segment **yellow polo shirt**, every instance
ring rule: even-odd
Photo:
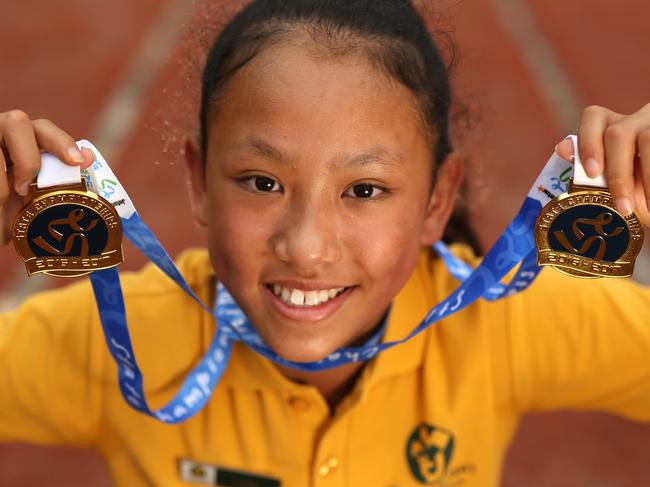
[[[96,447],[105,457],[117,487],[201,485],[200,481],[237,486],[400,486],[498,486],[505,452],[523,411],[565,408],[603,410],[650,422],[650,291],[627,280],[579,280],[546,269],[528,291],[497,302],[480,301],[369,362],[355,387],[332,415],[316,388],[289,382],[271,363],[240,344],[235,344],[230,365],[205,409],[180,425],[165,425],[131,409],[121,397],[116,379],[117,369],[107,351],[90,286],[87,282],[33,296],[14,312],[0,315],[0,440]],[[131,333],[150,405],[158,408],[173,396],[186,374],[207,349],[215,327],[211,317],[154,267],[148,266],[142,272],[122,276]],[[423,249],[417,268],[394,302],[385,339],[404,337],[433,306],[458,286],[440,261]],[[189,251],[178,260],[180,269],[203,300],[209,303],[214,290],[214,277],[205,251]],[[455,252],[469,261],[475,260],[465,247],[455,247]]]

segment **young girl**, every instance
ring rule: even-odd
[[[580,280],[545,270],[528,291],[494,302],[478,301],[413,338],[364,362],[351,362],[329,370],[306,371],[264,358],[240,342],[234,345],[227,368],[207,405],[186,421],[171,426],[136,411],[121,397],[116,367],[105,344],[91,286],[84,282],[29,298],[18,310],[0,316],[0,440],[95,446],[105,457],[117,486],[229,485],[478,486],[498,485],[504,453],[524,411],[570,408],[606,410],[638,420],[650,421],[650,292],[626,280]],[[445,66],[411,3],[401,0],[257,0],[226,25],[211,50],[204,70],[200,141],[186,143],[194,216],[208,231],[207,251],[187,251],[176,264],[203,303],[212,303],[219,283],[227,289],[264,341],[284,361],[313,362],[377,336],[384,342],[401,339],[459,285],[429,247],[443,237],[463,175],[462,161],[453,151],[448,134],[450,93]],[[153,409],[166,404],[209,347],[216,328],[214,319],[153,266],[122,278],[132,341],[144,376],[146,397]],[[646,226],[650,220],[650,104],[628,117],[595,106],[585,110],[579,125],[580,155],[590,176],[605,173],[618,210],[626,214],[634,209]],[[0,114],[0,136],[7,172],[0,176],[2,242],[8,242],[10,223],[20,206],[29,200],[28,186],[40,167],[39,151],[52,152],[70,165],[90,166],[97,154],[78,150],[71,137],[46,120],[32,120],[19,110]],[[454,245],[453,252],[474,265],[479,262],[467,245]],[[574,149],[566,140],[557,149],[568,160]]]

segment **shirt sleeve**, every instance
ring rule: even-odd
[[[529,290],[512,299],[507,308],[506,323],[515,401],[521,410],[577,409],[607,411],[641,421],[650,421],[650,289],[639,285],[630,279],[581,279],[565,276],[551,269],[545,269]]]
[[[106,355],[102,347],[101,327],[97,318],[92,292],[88,283],[80,283],[64,289],[44,292],[30,298],[17,310],[0,315],[0,441],[6,442],[17,441],[47,444],[65,444],[77,446],[88,446],[94,443],[99,428],[102,400],[101,387]]]

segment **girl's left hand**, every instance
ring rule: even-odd
[[[599,106],[589,106],[582,112],[578,133],[579,154],[588,177],[595,177],[604,172],[616,208],[623,214],[627,215],[634,211],[645,227],[650,226],[650,103],[631,115],[623,115]],[[558,144],[557,153],[564,159],[569,160],[573,154],[573,144],[567,139]]]

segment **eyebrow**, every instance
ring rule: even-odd
[[[393,166],[397,165],[397,159],[387,148],[380,146],[371,148],[367,151],[350,155],[337,156],[327,164],[329,169],[338,169],[354,167],[362,167],[375,164],[380,165]],[[237,149],[252,153],[254,155],[279,162],[285,165],[290,165],[289,159],[283,152],[276,148],[266,141],[257,137],[249,137],[237,146]]]

